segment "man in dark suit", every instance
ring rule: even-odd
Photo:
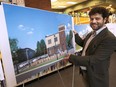
[[[80,66],[81,71],[86,87],[109,87],[109,71],[110,57],[112,53],[116,50],[116,38],[108,29],[105,24],[107,23],[109,15],[108,10],[102,7],[96,7],[92,9],[91,10],[89,13],[90,21],[90,25],[93,30],[94,31],[90,33],[83,39],[81,38],[76,31],[74,31],[75,37],[75,42],[79,45],[83,47],[82,54],[83,55],[79,56],[72,54],[68,54],[67,58],[66,59],[70,60],[68,61],[75,65]],[[96,32],[95,33],[95,34],[92,33]]]

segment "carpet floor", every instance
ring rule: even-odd
[[[74,66],[71,66],[67,67],[63,69],[50,74],[34,80],[25,84],[24,87],[72,87],[73,84],[73,87],[84,87],[83,82],[80,75],[79,76],[79,71],[78,69],[80,68],[76,67],[75,68],[75,69],[72,67]],[[110,70],[110,87],[116,87],[116,52],[114,52],[111,58],[110,67],[109,72]],[[72,79],[73,75],[73,71],[74,69],[75,70],[74,75],[74,81],[72,81],[73,77]],[[22,85],[21,87],[23,87]]]

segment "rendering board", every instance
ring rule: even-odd
[[[1,43],[0,41],[1,46],[2,58],[5,71],[6,79],[6,83],[9,87],[13,87],[13,86],[25,81],[28,79],[33,78],[34,75],[38,74],[40,75],[41,73],[51,71],[57,68],[53,68],[58,66],[54,65],[59,62],[60,62],[60,66],[63,66],[65,62],[62,60],[65,56],[66,53],[74,53],[75,49],[74,50],[72,29],[73,29],[72,17],[68,15],[55,13],[53,12],[37,9],[30,8],[13,5],[6,4],[2,3],[0,10],[1,12],[0,17],[2,20],[0,24],[1,28],[0,26],[1,32],[0,31],[1,38],[0,36]]]

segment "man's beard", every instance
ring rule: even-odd
[[[103,24],[101,24],[91,23],[90,25],[93,30],[98,30],[103,27]]]

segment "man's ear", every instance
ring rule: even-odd
[[[109,19],[106,17],[105,19],[104,17],[104,21],[105,25],[107,23],[109,23]]]

